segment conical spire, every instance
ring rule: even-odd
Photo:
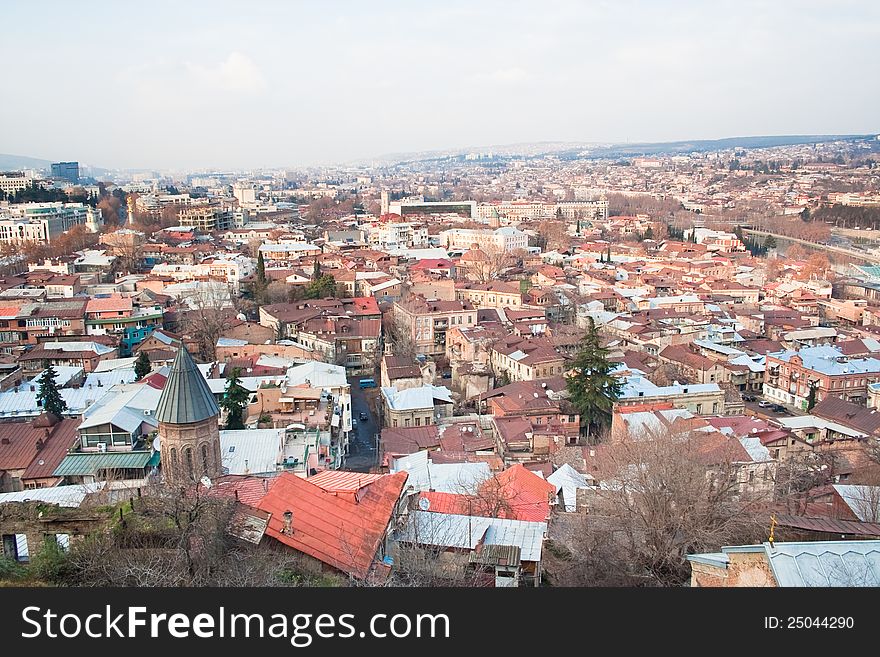
[[[220,411],[216,401],[207,383],[187,349],[181,345],[175,358],[157,406],[156,417],[159,422],[171,424],[192,424],[219,415]]]

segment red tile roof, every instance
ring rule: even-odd
[[[64,419],[51,426],[44,427],[36,426],[40,418],[34,421],[24,422],[0,423],[0,470],[26,470],[22,478],[33,478],[50,477],[76,439],[76,430],[80,422],[80,419]],[[38,441],[42,441],[42,447],[38,448]]]
[[[256,507],[272,514],[265,534],[332,567],[365,580],[372,573],[379,548],[407,478],[406,472],[386,475],[371,484],[358,502],[347,496],[340,496],[290,473],[283,473],[274,480],[268,492]],[[284,514],[288,511],[292,512],[291,533],[284,533]]]

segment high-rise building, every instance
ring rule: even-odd
[[[61,162],[51,164],[51,177],[65,180],[73,184],[77,184],[79,181],[79,163],[74,161],[75,162]]]

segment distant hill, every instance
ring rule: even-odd
[[[386,164],[460,158],[470,152],[491,152],[497,157],[533,157],[552,154],[563,159],[609,159],[642,156],[683,154],[693,152],[707,152],[737,148],[751,149],[804,144],[815,144],[834,141],[854,141],[874,138],[875,134],[862,135],[794,135],[734,137],[712,140],[691,140],[649,143],[618,143],[542,142],[486,146],[430,151],[388,154],[367,160],[359,160],[358,163],[372,162]]]
[[[0,154],[0,171],[16,170],[21,169],[41,169],[50,167],[51,161],[32,157],[6,154]]]
[[[838,141],[853,141],[875,138],[873,134],[866,135],[794,135],[735,137],[712,140],[697,140],[651,143],[614,144],[597,148],[575,149],[560,154],[560,157],[572,157],[607,158],[641,156],[682,154],[694,152],[707,152],[737,148],[750,149],[809,144],[814,144]]]

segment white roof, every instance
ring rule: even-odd
[[[220,431],[221,455],[224,472],[234,475],[274,473],[283,451],[285,433],[283,429],[262,429],[228,430]]]
[[[128,358],[121,358],[104,360],[99,362],[93,371],[93,372],[100,373],[121,369],[131,369],[132,373],[137,357],[130,357]]]
[[[461,548],[472,550],[481,542],[486,545],[514,545],[520,548],[522,561],[536,562],[541,560],[543,543],[547,528],[547,523],[440,513],[416,510],[410,512],[408,524],[402,538],[423,544]]]
[[[7,493],[0,493],[0,503],[38,501],[58,505],[64,507],[79,507],[86,495],[101,490],[104,485],[104,481],[94,484],[72,485],[43,488]]]
[[[433,409],[435,399],[439,399],[444,402],[452,403],[451,391],[443,386],[424,385],[419,387],[399,390],[395,387],[382,387],[382,393],[391,410]]]
[[[856,485],[843,485],[837,484],[832,487],[861,522],[880,523],[880,487],[876,486]]]
[[[840,434],[855,438],[865,437],[865,434],[859,432],[837,423],[817,416],[809,415],[802,416],[780,417],[775,420],[788,429],[799,429],[814,428],[830,430]]]
[[[341,366],[317,361],[310,361],[290,367],[287,372],[287,382],[288,386],[300,385],[308,381],[312,387],[321,388],[333,388],[348,387],[348,383],[345,368]]]
[[[557,494],[561,493],[566,512],[576,512],[576,494],[577,489],[585,489],[589,487],[587,476],[582,474],[573,468],[570,464],[565,463],[547,477],[547,481],[555,486]]]
[[[483,462],[473,463],[459,463],[437,464],[429,460],[427,451],[421,451],[392,460],[391,473],[402,472],[408,472],[407,488],[417,491],[432,491],[460,494],[471,494],[476,491],[478,484],[490,478],[491,471],[487,463]]]
[[[155,412],[162,391],[144,383],[125,383],[112,386],[98,396],[97,400],[83,411],[83,422],[79,425],[80,429],[110,423],[127,431],[133,431],[140,423],[145,422],[155,427],[159,425],[155,417]]]
[[[72,341],[70,342],[44,342],[43,346],[45,350],[68,352],[73,352],[90,351],[100,355],[112,352],[114,348],[91,341]]]

